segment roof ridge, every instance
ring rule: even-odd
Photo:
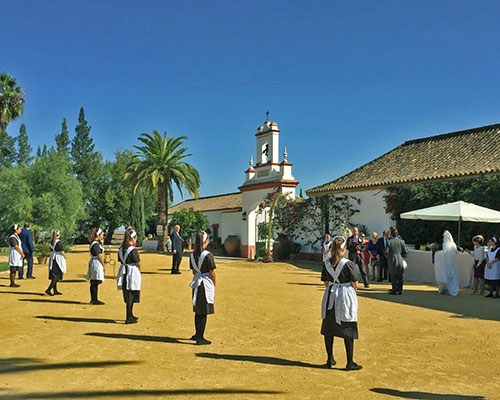
[[[405,146],[407,145],[435,139],[443,139],[449,137],[462,135],[474,133],[481,131],[485,131],[490,130],[495,128],[500,129],[500,123],[495,124],[487,125],[484,126],[457,131],[434,135],[421,138],[414,139],[406,141],[401,146]]]
[[[200,200],[218,197],[222,197],[232,195],[241,194],[241,192],[233,192],[231,193],[227,193],[225,194],[208,196],[195,198],[189,199],[184,200],[170,207],[176,206],[175,205],[181,204],[188,201]]]

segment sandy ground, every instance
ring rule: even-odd
[[[0,297],[2,304],[0,362],[0,399],[13,399],[145,398],[222,399],[500,399],[500,301],[471,295],[464,289],[457,298],[438,295],[434,287],[407,283],[404,296],[387,296],[388,284],[374,284],[370,290],[359,290],[359,322],[360,338],[355,345],[355,360],[365,368],[361,371],[346,372],[343,341],[335,341],[336,368],[328,371],[319,367],[326,360],[320,328],[320,304],[323,291],[319,278],[319,267],[315,265],[265,264],[242,261],[218,260],[215,314],[208,318],[206,337],[214,342],[208,346],[196,346],[188,339],[194,332],[189,283],[188,261],[185,257],[181,266],[182,275],[169,275],[170,257],[157,254],[143,254],[143,287],[140,304],[133,310],[140,318],[138,325],[123,325],[125,308],[113,277],[113,268],[109,265],[105,274],[109,277],[100,288],[100,298],[106,306],[89,306],[89,288],[84,278],[88,256],[86,249],[77,247],[68,256],[68,273],[59,285],[62,296],[49,297],[42,294],[48,284],[46,266],[35,266],[36,280],[23,280],[19,289],[8,288],[7,274],[0,275]]]

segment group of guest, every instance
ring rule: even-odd
[[[477,235],[472,240],[475,249],[471,253],[473,257],[473,290],[471,294],[474,295],[478,294],[490,298],[500,298],[500,240],[498,235],[492,235],[485,245],[485,241],[483,235]],[[485,295],[486,284],[488,287],[489,294]]]

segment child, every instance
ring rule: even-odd
[[[473,267],[474,277],[473,290],[472,295],[477,295],[479,283],[480,285],[480,295],[484,295],[485,283],[484,278],[484,274],[485,270],[487,249],[484,245],[484,238],[480,235],[476,235],[472,240],[474,245],[473,258]]]
[[[487,261],[484,273],[485,281],[488,285],[490,293],[484,297],[493,298],[500,298],[499,292],[500,272],[500,246],[499,239],[497,235],[493,235],[489,241],[488,244],[489,247],[487,255]],[[493,295],[493,291],[497,291],[495,295]]]
[[[19,235],[21,231],[21,227],[16,223],[11,229],[11,234],[8,241],[9,251],[10,282],[10,287],[20,287],[20,285],[15,283],[15,278],[16,274],[23,265],[24,254],[22,250],[22,245],[20,240]]]
[[[103,256],[104,250],[103,246],[104,232],[101,228],[93,228],[90,233],[89,238],[90,246],[89,250],[91,255],[88,266],[88,271],[86,279],[90,281],[90,290],[91,300],[90,304],[95,305],[102,305],[105,303],[98,300],[98,285],[104,281],[104,273],[105,269]]]
[[[132,229],[127,229],[123,242],[118,253],[118,259],[121,263],[117,278],[118,290],[123,289],[123,298],[126,305],[126,324],[133,324],[137,323],[138,317],[133,316],[133,305],[140,302],[141,276],[140,270],[141,264],[139,254],[136,247],[137,235],[136,231]]]
[[[193,294],[193,310],[195,313],[195,326],[196,332],[190,339],[195,340],[197,345],[209,345],[211,342],[205,339],[204,335],[207,319],[207,314],[214,314],[214,303],[215,285],[216,281],[215,272],[216,267],[213,255],[206,248],[209,242],[208,233],[201,231],[196,234],[195,248],[190,257],[190,267],[194,276],[190,284]]]
[[[63,294],[57,290],[57,282],[62,279],[64,273],[66,273],[66,262],[63,244],[60,239],[60,234],[59,230],[54,230],[52,233],[52,238],[51,245],[52,253],[49,260],[49,279],[51,282],[45,293],[50,296]]]

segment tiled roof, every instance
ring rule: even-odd
[[[237,210],[242,208],[242,194],[239,192],[235,193],[232,193],[221,195],[205,197],[194,199],[186,200],[169,208],[168,213],[170,215],[179,210],[185,208],[192,208],[196,211],[220,211],[236,209]]]
[[[477,176],[484,174],[500,174],[500,124],[496,124],[467,130],[449,133],[408,141],[396,148],[366,164],[339,178],[328,183],[310,189],[305,192],[311,196],[332,193],[337,193],[384,188],[388,186],[413,182],[456,179]]]

